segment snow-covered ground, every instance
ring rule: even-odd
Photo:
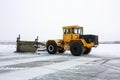
[[[89,55],[77,56],[72,56],[69,51],[67,51],[63,54],[50,55],[45,51],[34,53],[15,53],[16,47],[15,45],[0,45],[0,80],[120,80],[120,44],[100,44],[97,48],[93,48],[91,53]]]

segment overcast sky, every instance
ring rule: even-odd
[[[109,41],[114,40],[120,40],[120,0],[0,0],[0,41],[15,41],[18,34],[22,34],[21,35],[22,40],[33,40],[37,37],[35,36],[39,36],[39,41],[42,41],[50,39],[57,39],[62,38],[62,26],[71,25],[79,25],[84,27],[84,34],[94,34],[99,35],[99,39],[100,41],[104,41],[109,40]]]

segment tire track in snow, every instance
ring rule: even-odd
[[[0,62],[1,66],[0,64],[0,68],[2,66],[13,65],[22,63],[26,63],[30,62],[43,60],[52,59],[63,57],[64,56],[60,56],[52,55],[50,56],[38,57],[31,58],[27,59],[15,60],[6,61]]]
[[[5,61],[14,60],[27,59],[37,57],[42,57],[44,56],[34,55],[27,56],[29,55],[26,55],[22,56],[12,56],[8,57],[8,56],[0,58],[0,62]]]
[[[89,62],[91,62],[95,60],[96,60],[96,58],[92,59],[92,58],[87,59],[89,58],[80,57],[76,57],[76,59],[70,59],[70,60],[58,63],[55,63],[48,65],[40,67],[36,67],[23,70],[19,71],[9,72],[11,73],[1,74],[0,77],[1,79],[8,80],[8,79],[11,80],[15,79],[20,80],[26,80],[31,79],[37,76],[42,76],[47,74],[52,73],[66,69],[68,69],[72,67],[79,66],[77,65],[85,64]],[[62,55],[61,59],[63,57]]]

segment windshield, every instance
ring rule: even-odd
[[[75,34],[81,34],[82,36],[83,32],[82,29],[78,28],[72,28],[72,33]]]

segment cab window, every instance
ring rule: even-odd
[[[65,34],[69,34],[70,33],[70,29],[63,29],[64,33]]]
[[[82,34],[82,32],[80,28],[72,28],[72,33],[75,34]]]

